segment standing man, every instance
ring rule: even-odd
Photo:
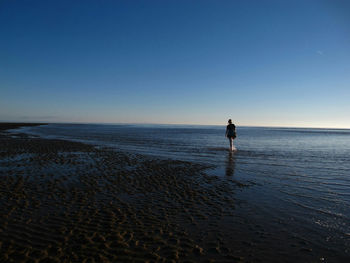
[[[230,150],[231,152],[236,150],[236,149],[233,144],[233,141],[236,137],[236,126],[233,124],[231,119],[229,119],[228,122],[228,124],[226,128],[226,132],[225,136],[229,139],[230,145]]]

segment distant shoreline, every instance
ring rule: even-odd
[[[0,122],[0,131],[8,130],[13,129],[15,129],[23,127],[28,127],[35,126],[46,125],[49,123],[20,123],[4,122]]]

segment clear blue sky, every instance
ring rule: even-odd
[[[238,125],[329,127],[350,127],[350,1],[331,0],[327,1],[217,1],[150,1],[25,1],[1,0],[0,5],[0,121],[144,123],[225,124],[229,117]]]

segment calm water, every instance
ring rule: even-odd
[[[119,150],[150,155],[160,158],[171,158],[208,164],[217,167],[207,172],[222,178],[232,177],[241,182],[251,186],[242,189],[237,196],[259,215],[267,217],[271,223],[271,227],[275,227],[274,222],[285,222],[285,226],[299,236],[322,246],[326,246],[350,255],[347,250],[350,245],[350,130],[331,129],[271,128],[237,127],[238,138],[235,142],[238,151],[233,155],[228,152],[228,142],[224,135],[226,126],[120,125],[91,125],[51,124],[46,126],[21,128],[26,132],[49,138],[61,138],[92,143],[97,145],[113,147]]]

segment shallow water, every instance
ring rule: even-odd
[[[234,141],[238,151],[232,155],[228,150],[228,140],[224,137],[225,131],[225,126],[190,126],[168,125],[103,125],[52,124],[44,126],[21,128],[23,132],[48,138],[59,138],[80,141],[113,148],[124,151],[149,155],[159,158],[168,158],[201,163],[214,167],[207,172],[223,179],[230,177],[249,187],[243,187],[236,197],[242,201],[241,209],[246,211],[261,219],[270,229],[284,228],[295,235],[316,245],[333,249],[337,252],[349,255],[350,235],[350,130],[334,129],[270,128],[246,127],[237,127],[238,138]]]

